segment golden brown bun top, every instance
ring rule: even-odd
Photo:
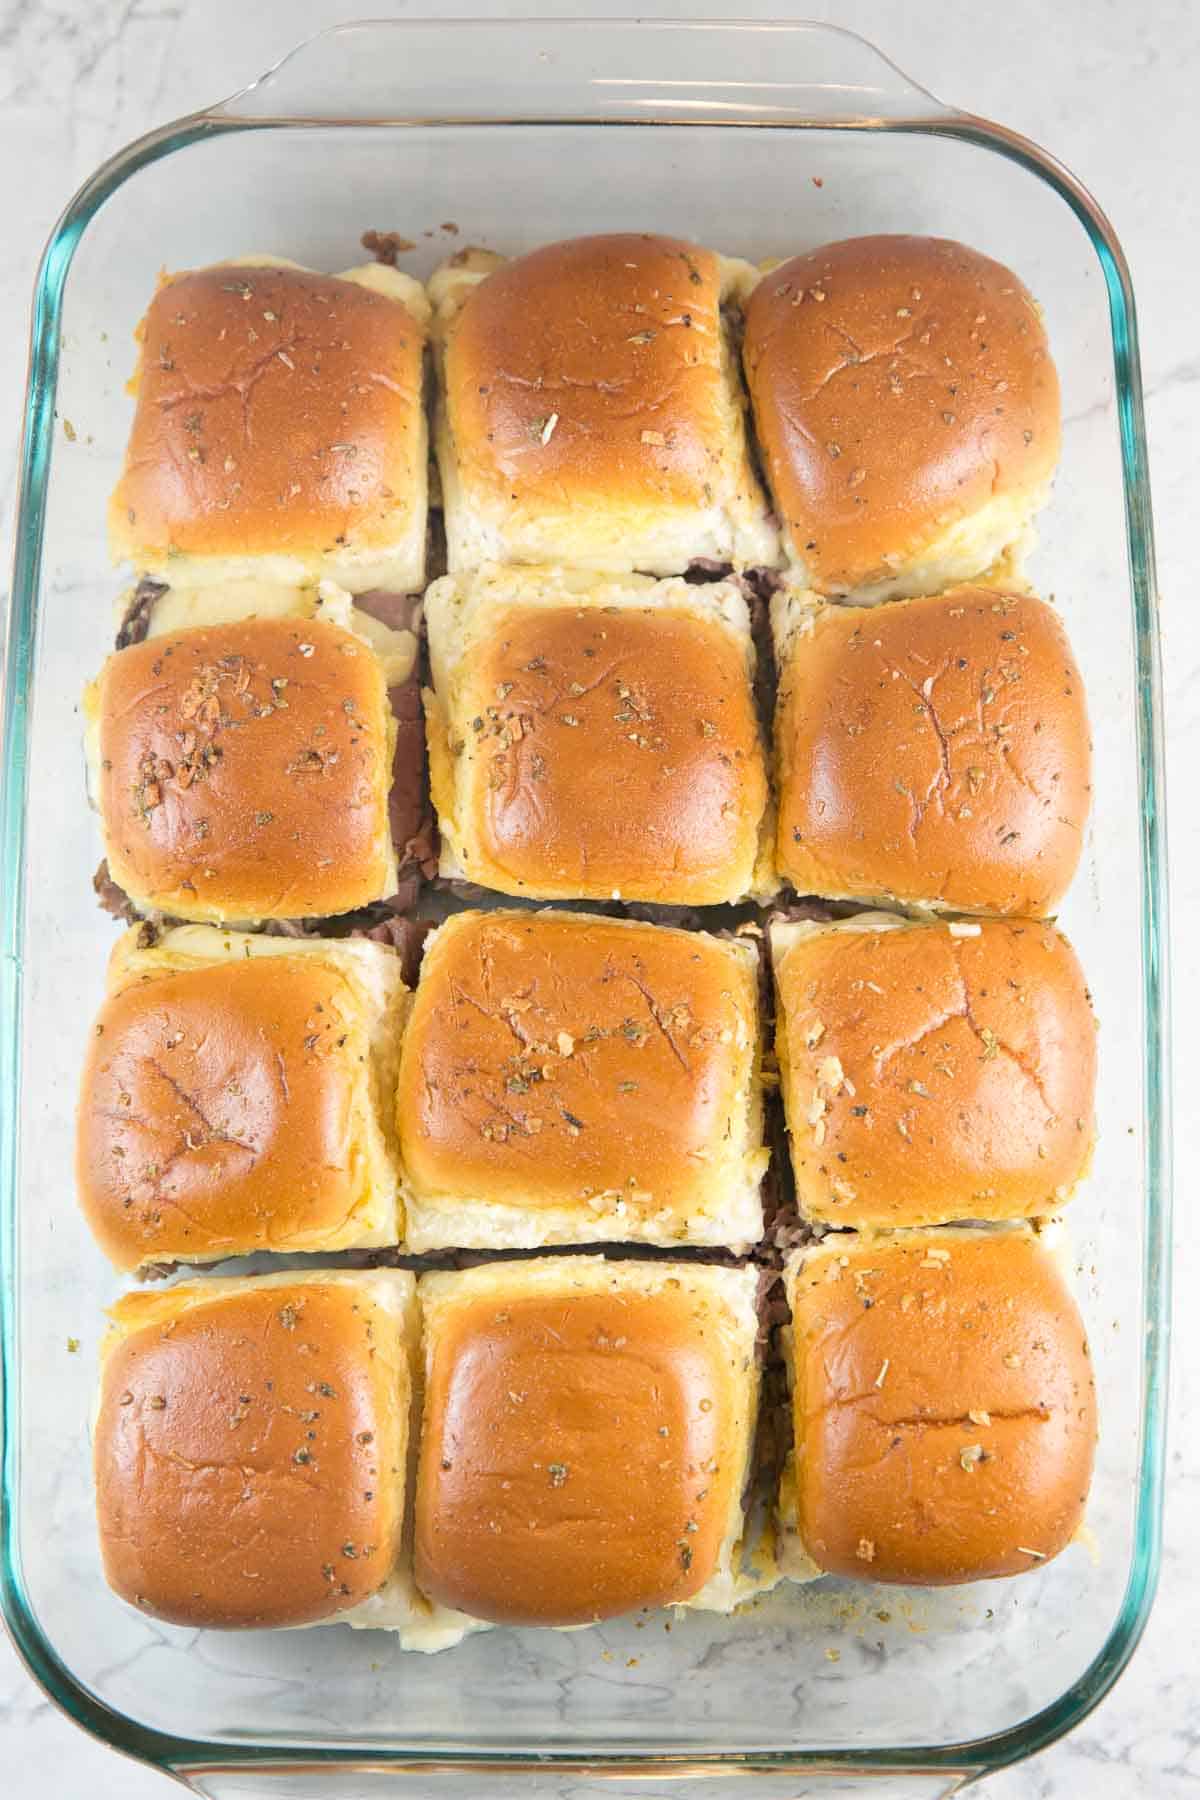
[[[204,1283],[127,1296],[112,1313],[127,1334],[107,1355],[94,1441],[98,1516],[107,1579],[121,1597],[159,1618],[199,1626],[283,1626],[312,1622],[353,1605],[378,1588],[390,1573],[402,1508],[407,1379],[383,1315],[361,1282],[338,1278],[240,1283],[232,1293]]]
[[[632,1215],[654,1215],[682,1211],[728,1175],[728,1164],[713,1148],[744,1150],[746,1098],[756,1061],[756,964],[745,950],[700,934],[567,913],[462,913],[444,925],[428,949],[403,1047],[398,1109],[405,1168],[422,1193],[451,1193],[526,1206],[575,1205],[586,1215],[589,1198],[619,1195]]]
[[[938,1585],[1024,1572],[1061,1551],[1082,1521],[1097,1434],[1094,1381],[1083,1323],[1055,1259],[1027,1232],[967,1233],[951,1231],[874,1240],[828,1239],[789,1283],[793,1309],[798,1520],[803,1546],[824,1571],[876,1581]]]
[[[741,1451],[731,1440],[740,1403],[710,1306],[680,1283],[654,1294],[617,1292],[482,1298],[446,1311],[434,1352],[427,1359],[424,1419],[416,1505],[417,1586],[437,1601],[496,1623],[570,1625],[684,1601],[701,1588],[715,1568],[726,1529],[730,1499],[742,1479]]]
[[[555,608],[515,607],[496,621],[489,646],[481,652],[471,687],[483,725],[471,732],[474,755],[486,760],[486,778],[478,779],[477,830],[481,851],[509,880],[508,891],[549,898],[607,898],[615,891],[630,899],[700,904],[739,899],[752,884],[759,829],[767,794],[764,760],[744,646],[718,621],[663,607]]]
[[[940,904],[957,910],[1035,916],[1053,910],[1071,882],[1080,857],[1090,798],[1090,737],[1082,680],[1060,621],[1050,606],[1033,597],[965,586],[945,594],[870,608],[826,607],[814,613],[810,631],[796,630],[783,668],[775,740],[780,782],[778,866],[798,892]]]
[[[471,292],[449,328],[446,359],[447,399],[461,473],[532,505],[540,497],[561,506],[564,493],[582,500],[645,494],[666,503],[700,501],[714,464],[729,449],[721,380],[721,259],[711,251],[673,238],[645,233],[618,233],[570,239],[542,247],[500,266]]]
[[[97,683],[101,766],[99,799],[111,875],[133,898],[179,917],[235,920],[335,914],[381,898],[391,885],[392,859],[387,806],[391,759],[386,691],[379,661],[362,639],[326,621],[265,617],[155,637],[110,656]]]
[[[820,591],[846,591],[886,578],[895,561],[905,561],[948,527],[1002,496],[1029,497],[1030,507],[1053,473],[1060,446],[1059,386],[1037,304],[1010,269],[950,240],[912,236],[849,238],[794,258],[764,276],[747,307],[744,356],[756,427],[773,493],[795,552]]]
[[[361,1196],[360,1143],[353,1108],[366,1041],[360,1003],[344,972],[309,955],[279,955],[168,973],[110,996],[99,1014],[83,1071],[77,1151],[77,1184],[81,1205],[104,1252],[122,1269],[148,1260],[203,1258],[285,1247],[296,1233],[336,1232]]]
[[[1069,943],[1049,925],[984,921],[978,925],[908,925],[879,930],[820,930],[797,937],[786,950],[773,932],[779,1005],[779,1034],[793,1163],[801,1208],[812,1217],[844,1225],[899,1226],[954,1220],[1048,1215],[1056,1211],[1088,1168],[1094,1136],[1096,1029],[1083,974]]]
[[[424,491],[424,468],[413,467],[418,447],[423,456],[422,401],[423,326],[402,302],[356,281],[289,267],[228,264],[171,276],[160,286],[138,331],[141,347],[136,383],[137,405],[124,471],[109,508],[113,554],[158,567],[169,552],[193,556],[291,555],[306,561],[350,547],[368,551],[396,541],[399,521]]]

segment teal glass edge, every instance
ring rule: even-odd
[[[1054,189],[1084,225],[1101,266],[1109,299],[1134,611],[1137,734],[1142,810],[1141,852],[1143,984],[1147,1108],[1144,1153],[1147,1208],[1144,1265],[1146,1335],[1134,1556],[1123,1601],[1107,1643],[1083,1675],[1050,1706],[1005,1733],[949,1745],[861,1751],[841,1758],[822,1751],[663,1754],[618,1752],[583,1759],[578,1751],[513,1754],[365,1746],[323,1747],[222,1744],[159,1733],[109,1708],[73,1677],[42,1633],[23,1583],[16,1520],[19,1470],[16,1249],[27,728],[29,688],[37,621],[47,483],[51,461],[63,287],[76,247],[98,208],[136,171],[200,139],[237,131],[340,127],[332,122],[224,119],[202,112],[144,136],[103,165],[68,205],[44,253],[35,288],[12,587],[7,621],[0,805],[4,907],[0,956],[0,1409],[0,1604],[16,1649],[48,1696],[76,1723],[116,1748],[171,1773],[236,1766],[328,1768],[342,1764],[453,1769],[485,1763],[510,1768],[654,1769],[659,1775],[763,1771],[981,1773],[1012,1763],[1047,1746],[1083,1719],[1107,1694],[1137,1647],[1153,1601],[1160,1563],[1169,1334],[1170,1148],[1166,857],[1161,689],[1153,535],[1135,304],[1128,270],[1115,233],[1088,194],[1062,166],[1027,139],[963,113],[911,120],[819,122],[820,128],[946,136],[1013,159]],[[739,127],[785,131],[812,127],[761,119]],[[478,123],[603,123],[576,117],[535,121],[488,119]]]

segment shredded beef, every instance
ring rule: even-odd
[[[785,585],[785,577],[780,571],[757,565],[745,570],[740,578],[743,584],[743,592],[754,597],[768,607],[773,596]]]
[[[612,909],[616,916],[646,923],[692,930],[704,929],[704,916],[696,908],[679,905],[622,901],[611,903]]]
[[[418,904],[424,885],[420,868],[414,865],[402,865],[394,892],[376,904],[381,912],[388,915],[401,916],[408,914]]]
[[[742,578],[742,589],[746,598],[756,656],[754,688],[754,697],[767,742],[771,742],[778,687],[778,672],[776,668],[769,610],[769,599],[755,583],[752,572]],[[765,575],[767,571],[753,572]]]
[[[775,1269],[765,1269],[760,1272],[757,1302],[759,1314],[759,1331],[760,1343],[767,1347],[772,1341],[771,1334],[776,1328],[789,1323],[790,1313],[785,1294],[782,1272]]]
[[[492,906],[498,904],[507,906],[520,904],[508,896],[500,895],[495,891],[464,879],[438,877],[436,885],[442,895],[460,902],[466,907]]]
[[[425,939],[436,926],[436,920],[392,916],[370,925],[357,926],[348,935],[390,945],[400,953],[403,979],[410,988],[415,985],[422,957]]]
[[[437,873],[436,825],[430,800],[423,710],[421,699],[422,672],[420,655],[409,679],[388,689],[388,699],[397,727],[389,799],[389,821],[398,864],[398,890],[383,903],[391,912],[407,912],[417,902],[424,880],[432,879]],[[421,595],[378,589],[356,596],[355,606],[392,630],[421,632]]]
[[[738,588],[747,603],[756,656],[755,699],[760,718],[769,738],[775,704],[777,681],[769,612],[771,597],[782,584],[783,577],[775,571],[759,566],[736,572],[729,562],[707,557],[692,558],[683,579],[691,585],[702,585],[725,579]]]
[[[407,861],[407,845],[427,832],[428,796],[424,722],[418,678],[388,689],[388,697],[397,726],[389,801],[389,814],[393,840],[399,857]]]
[[[706,584],[728,578],[732,572],[732,565],[729,561],[706,557],[694,557],[689,563],[683,577],[686,582],[693,585]]]
[[[298,940],[317,938],[327,934],[317,928],[311,920],[297,919],[270,919],[260,923],[256,928],[256,934]]]
[[[404,843],[402,864],[416,865],[428,882],[436,878],[439,862],[439,841],[435,816],[431,805],[426,808],[417,832]]]
[[[369,229],[361,234],[360,242],[363,249],[373,256],[376,261],[386,266],[395,267],[400,255],[415,248],[414,241],[394,231],[384,231]]]
[[[385,589],[373,589],[354,596],[354,606],[380,623],[395,631],[419,631],[422,605],[421,595]]]
[[[762,1188],[764,1232],[755,1256],[769,1267],[778,1268],[787,1252],[813,1240],[813,1229],[801,1218],[797,1202],[783,1100],[778,1086],[779,1074],[775,1046],[775,994],[771,961],[769,929],[764,929],[763,952],[760,961],[760,1001],[764,1023],[764,1071],[768,1079],[764,1108],[764,1136],[771,1158]],[[836,915],[827,903],[814,899],[798,899],[772,908],[766,925],[777,922],[828,921]]]
[[[793,896],[771,908],[768,924],[811,922],[829,923],[862,909],[852,903],[842,903],[826,901],[816,896]]]
[[[166,584],[144,576],[138,583],[132,595],[116,637],[115,648],[121,650],[143,642],[148,634],[154,608],[158,601],[169,589]]]
[[[140,917],[124,890],[112,879],[106,859],[101,861],[94,875],[92,884],[101,908],[117,919],[127,924],[135,923]]]
[[[631,1242],[601,1242],[518,1248],[488,1249],[451,1248],[420,1253],[411,1253],[396,1247],[343,1252],[338,1259],[340,1265],[355,1267],[402,1267],[424,1272],[445,1270],[458,1271],[497,1262],[534,1261],[553,1253],[555,1257],[584,1257],[602,1255],[608,1261],[677,1262],[726,1267],[741,1267],[746,1259],[720,1247],[702,1246],[654,1246]]]
[[[764,1368],[761,1381],[754,1458],[756,1482],[769,1494],[774,1494],[793,1443],[792,1410],[786,1372],[781,1358],[773,1355]]]
[[[431,502],[427,525],[426,554],[426,584],[430,583],[448,573],[448,554],[443,511],[436,493],[431,490]],[[431,487],[436,481],[437,471],[434,466],[431,479]]]
[[[816,1235],[811,1226],[801,1218],[794,1201],[788,1206],[781,1206],[766,1225],[762,1242],[758,1254],[764,1264],[781,1263],[791,1252],[815,1241]]]

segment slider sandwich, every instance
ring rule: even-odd
[[[799,1213],[808,1222],[873,1229],[960,1221],[1038,1218],[1056,1214],[1089,1170],[1095,1135],[1096,1025],[1082,971],[1068,941],[1050,925],[1034,921],[919,923],[881,912],[830,922],[775,923],[770,931],[777,1002],[776,1043]]]
[[[1059,387],[1040,308],[1014,273],[973,249],[945,239],[900,235],[853,238],[796,256],[765,273],[747,304],[743,358],[757,440],[794,580],[820,594],[868,601],[931,593],[994,571],[1016,575],[1032,518],[1047,500],[1062,441]]]
[[[398,863],[410,870],[415,847],[408,833],[424,809],[422,745],[411,713],[417,679],[417,640],[411,629],[394,630],[367,614],[333,583],[258,593],[246,615],[247,594],[208,590],[153,616],[147,637],[111,654],[83,697],[91,796],[100,816],[109,875],[139,913],[225,924],[331,916],[388,899],[397,891]]]
[[[441,834],[441,871],[516,896],[545,899],[621,899],[695,905],[730,903],[774,889],[771,856],[773,833],[763,744],[753,693],[756,659],[747,604],[738,586],[724,580],[704,585],[634,576],[603,578],[561,569],[488,569],[432,583],[425,600],[432,680],[426,706],[432,792]]]
[[[785,1337],[791,1379],[795,1451],[780,1483],[780,1567],[797,1580],[822,1575],[917,1586],[947,1585],[1029,1572],[1060,1554],[1082,1526],[1096,1443],[1096,1393],[1085,1328],[1054,1252],[1027,1227],[905,1231],[873,1237],[837,1232],[788,1259],[785,1282],[793,1322]]]
[[[497,1249],[620,1240],[665,1246],[720,1245],[747,1251],[761,1234],[764,1149],[757,947],[752,941],[567,912],[460,912],[441,926],[428,942],[401,1057],[396,1119],[408,1198],[408,1245],[414,1252],[453,1247]]]
[[[273,257],[246,257],[164,276],[138,330],[139,360],[131,386],[137,403],[123,471],[110,503],[109,528],[113,560],[131,562],[137,575],[185,591],[249,579],[292,586],[330,579],[355,594],[381,589],[405,595],[424,582],[427,502],[427,452],[423,376],[428,303],[420,282],[376,263],[334,277]]]
[[[1053,912],[1076,874],[1091,798],[1091,750],[1084,684],[1056,612],[1033,596],[976,586],[870,608],[812,603],[812,596],[781,589],[770,605],[780,677],[774,736],[778,810],[776,858],[779,871],[799,893],[936,910],[1038,916]]]
[[[669,236],[628,232],[578,238],[545,246],[510,261],[477,250],[458,254],[430,280],[439,381],[435,438],[444,502],[449,568],[456,573],[487,563],[557,563],[601,571],[681,574],[694,564],[771,565],[778,562],[778,536],[748,452],[736,348],[744,301],[756,278],[750,265]]]
[[[596,1256],[492,1264],[462,1273],[425,1275],[419,1284],[424,1336],[424,1399],[415,1505],[414,1562],[417,1587],[462,1632],[483,1624],[580,1626],[647,1608],[671,1605],[727,1612],[749,1591],[741,1566],[745,1522],[743,1495],[750,1469],[757,1398],[755,1271],[672,1263],[607,1262]]]
[[[152,1617],[191,1627],[274,1628],[333,1622],[371,1622],[355,1608],[386,1605],[391,1616],[419,1618],[424,1610],[412,1592],[404,1530],[418,1332],[414,1278],[399,1271],[324,1272],[210,1280],[126,1296],[110,1310],[93,1444],[98,1524],[105,1576],[119,1597]]]
[[[396,949],[363,939],[289,939],[190,925],[163,932],[147,947],[137,926],[123,934],[110,957],[107,997],[96,1021],[82,1075],[77,1123],[77,1189],[84,1214],[101,1247],[118,1268],[130,1270],[172,1261],[202,1262],[259,1252],[326,1252],[399,1243],[404,1221],[393,1113],[401,1034],[410,1003]]]

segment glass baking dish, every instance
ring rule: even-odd
[[[398,21],[343,27],[310,42],[234,99],[151,133],[100,169],[70,204],[47,249],[37,283],[6,683],[4,778],[3,1140],[4,1610],[16,1645],[53,1699],[86,1728],[207,1793],[374,1794],[405,1783],[412,1792],[647,1792],[705,1776],[714,1795],[753,1779],[762,1795],[876,1791],[878,1776],[907,1777],[916,1793],[941,1794],[1049,1743],[1097,1703],[1130,1657],[1150,1608],[1158,1562],[1166,1367],[1168,1206],[1164,855],[1156,601],[1135,315],[1126,264],[1103,214],[1065,171],[1023,139],[938,103],[860,39],[822,25]],[[118,1290],[76,1216],[70,1150],[75,1082],[112,932],[89,892],[99,844],[84,807],[78,694],[109,643],[115,579],[107,564],[103,516],[128,426],[129,339],[159,270],[267,250],[332,270],[359,260],[358,235],[370,226],[415,240],[404,265],[423,275],[458,243],[512,250],[587,230],[663,228],[756,260],[866,231],[911,230],[957,236],[1014,266],[1043,302],[1064,388],[1063,466],[1030,574],[1061,606],[1087,680],[1096,741],[1096,805],[1082,869],[1062,917],[1090,975],[1103,1032],[1096,1173],[1069,1213],[1072,1250],[1095,1353],[1104,1426],[1090,1515],[1094,1541],[1022,1580],[925,1594],[835,1584],[783,1588],[737,1618],[654,1616],[571,1634],[493,1631],[435,1659],[401,1654],[386,1635],[333,1630],[222,1636],[165,1628],[122,1607],[101,1583],[93,1524],[86,1440],[102,1307]]]

